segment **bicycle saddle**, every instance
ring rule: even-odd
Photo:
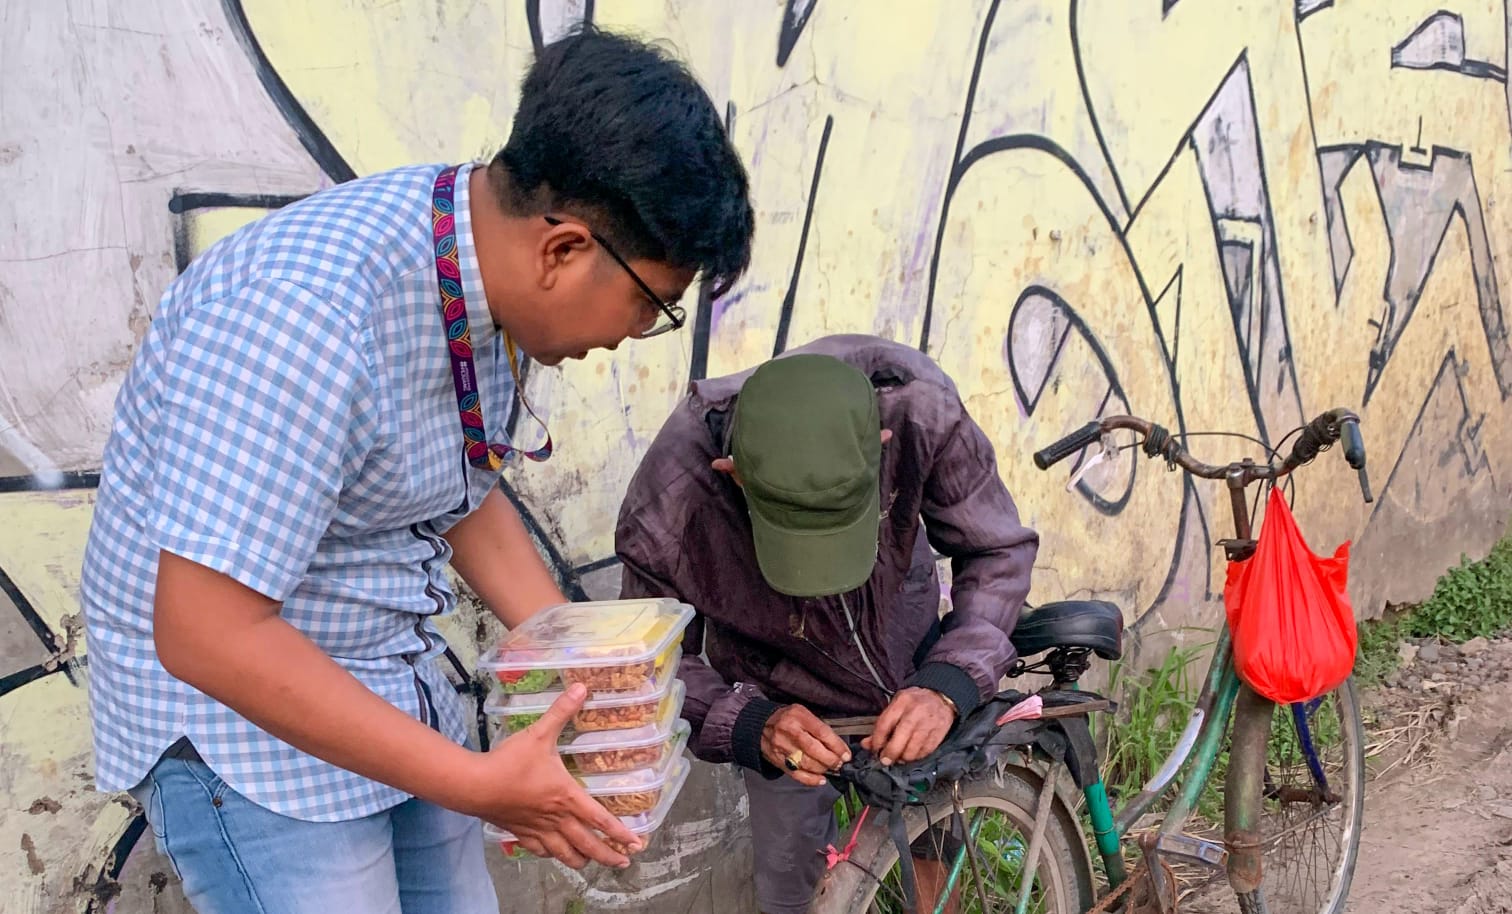
[[[1064,601],[1045,604],[1021,616],[1009,639],[1022,657],[1027,657],[1058,647],[1077,647],[1090,649],[1099,657],[1106,660],[1118,660],[1122,652],[1123,615],[1120,609],[1109,601]]]

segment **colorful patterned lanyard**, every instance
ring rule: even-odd
[[[461,419],[464,448],[469,462],[478,469],[497,471],[517,454],[538,462],[550,458],[553,448],[549,430],[533,411],[525,399],[516,362],[516,346],[508,334],[501,330],[516,393],[527,412],[545,432],[546,440],[538,450],[524,451],[505,444],[490,444],[481,409],[466,302],[463,290],[454,221],[454,193],[458,166],[452,166],[442,171],[436,179],[433,190],[433,242],[442,318],[447,338],[455,390]]]

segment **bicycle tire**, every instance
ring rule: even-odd
[[[888,873],[896,864],[899,856],[888,829],[888,815],[874,813],[875,817],[863,828],[849,861],[836,866],[822,880],[809,909],[809,914],[865,914],[876,895],[879,877]],[[1039,870],[1050,886],[1055,902],[1051,914],[1079,914],[1095,903],[1095,881],[1090,856],[1076,817],[1058,792],[1045,832]],[[961,783],[961,800],[967,809],[989,807],[1004,813],[1025,836],[1033,830],[1034,814],[1043,780],[1038,772],[1015,765],[1005,765],[1000,778],[989,776]],[[948,789],[937,788],[923,805],[904,809],[910,841],[918,838],[932,822],[948,821],[953,807]]]
[[[1357,862],[1363,824],[1365,775],[1364,729],[1356,691],[1351,677],[1326,696],[1336,698],[1344,748],[1342,772],[1348,794],[1341,805],[1340,852],[1325,891],[1319,892],[1317,898],[1296,899],[1276,890],[1277,884],[1287,884],[1285,858],[1268,850],[1264,856],[1264,877],[1257,890],[1238,896],[1240,913],[1261,912],[1268,914],[1340,914],[1344,911]],[[1277,829],[1270,821],[1271,811],[1268,807],[1262,814],[1263,840],[1271,840]],[[1273,726],[1267,749],[1278,739]]]

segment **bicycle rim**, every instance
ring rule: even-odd
[[[1015,911],[1025,855],[1030,844],[1039,785],[1037,776],[1009,767],[999,783],[991,778],[962,784],[961,795],[965,830],[970,838],[965,847],[972,857],[962,861],[957,898],[960,914],[1011,914]],[[811,914],[895,914],[904,910],[897,850],[879,821],[864,849],[827,876],[811,908]],[[1093,882],[1089,861],[1074,819],[1058,799],[1043,835],[1035,869],[1035,882],[1028,910],[1032,914],[1079,914],[1093,903]],[[952,806],[948,793],[941,791],[925,808],[907,810],[909,839],[928,856],[942,858],[939,874],[944,877],[954,859],[930,824],[949,829]],[[919,871],[920,910],[933,911],[926,896],[932,879],[927,872]]]

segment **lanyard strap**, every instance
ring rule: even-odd
[[[442,321],[445,329],[463,436],[463,445],[469,463],[478,469],[497,471],[517,454],[538,463],[549,458],[554,448],[549,430],[533,411],[525,399],[516,360],[516,344],[504,331],[504,345],[517,396],[529,415],[545,431],[545,443],[536,450],[524,451],[505,444],[489,444],[478,390],[470,328],[462,282],[455,226],[454,192],[458,166],[443,169],[436,179],[433,190],[433,242]]]

